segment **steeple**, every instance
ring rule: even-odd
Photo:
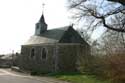
[[[39,21],[40,22],[44,22],[45,24],[45,20],[44,15],[43,13]]]
[[[42,11],[42,15],[39,21],[37,22],[39,23],[36,23],[35,35],[40,35],[46,31],[47,31],[47,25],[45,21],[44,14],[43,13],[45,12]],[[44,5],[46,4],[43,4],[43,9],[44,11]]]

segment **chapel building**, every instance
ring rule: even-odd
[[[49,72],[56,72],[67,71],[65,72],[72,71],[77,71],[80,63],[82,62],[83,58],[90,55],[90,48],[89,44],[85,41],[73,27],[74,26],[66,26],[52,29],[48,30],[47,28],[47,24],[45,21],[44,15],[43,13],[40,19],[36,25],[35,30],[35,34],[29,38],[29,39],[23,46],[22,44],[21,51],[20,62],[19,67],[23,70],[32,71]]]

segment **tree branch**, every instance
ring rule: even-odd
[[[107,0],[110,1],[120,3],[120,4],[125,5],[125,0]]]

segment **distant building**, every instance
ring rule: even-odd
[[[6,55],[1,55],[0,58],[0,68],[10,68],[12,65],[12,54],[8,54]]]
[[[47,25],[44,18],[44,17],[43,13],[38,23],[36,23],[35,34],[36,35],[31,36],[29,40],[23,45],[22,46],[21,50],[20,63],[19,67],[24,70],[32,71],[49,72],[69,71],[76,71],[78,66],[78,63],[80,63],[80,60],[86,56],[89,56],[90,52],[90,48],[89,44],[85,41],[84,40],[78,33],[78,32],[73,29],[73,26],[67,26],[54,29],[48,30],[47,29]]]

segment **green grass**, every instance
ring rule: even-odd
[[[78,73],[55,73],[53,74],[49,74],[48,76],[56,77],[58,79],[68,81],[74,83],[110,83],[110,81],[106,80],[102,80],[97,78],[95,75],[90,75]]]

